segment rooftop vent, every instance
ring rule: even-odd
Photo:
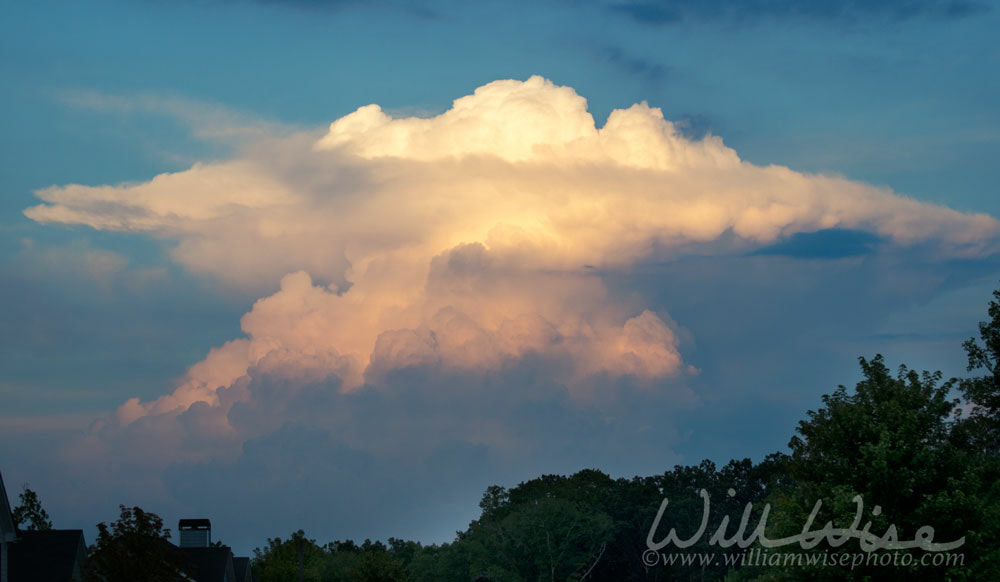
[[[207,519],[180,519],[178,529],[180,533],[180,548],[210,547],[211,542],[211,522]]]

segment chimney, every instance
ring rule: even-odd
[[[180,519],[178,529],[180,533],[180,548],[186,548],[210,547],[211,542],[211,522],[207,519]]]

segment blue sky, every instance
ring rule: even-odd
[[[974,333],[997,279],[996,231],[987,216],[1000,217],[995,161],[1000,155],[1000,50],[992,40],[1000,15],[994,2],[613,2],[469,3],[182,1],[3,3],[0,24],[0,111],[0,397],[1,468],[11,489],[26,481],[37,489],[59,527],[87,527],[113,517],[118,503],[138,504],[169,519],[211,513],[220,535],[243,551],[301,527],[318,538],[403,536],[439,542],[466,525],[485,486],[592,466],[620,475],[658,472],[678,463],[760,456],[783,447],[806,410],[819,406],[819,395],[857,379],[856,357],[885,353],[891,363],[964,374],[961,341]],[[814,187],[813,209],[836,209],[825,218],[725,227],[708,235],[666,220],[644,235],[645,216],[614,213],[666,179],[637,160],[660,144],[605,161],[580,152],[531,158],[540,192],[518,203],[559,223],[548,193],[577,183],[591,237],[560,229],[527,256],[545,257],[530,275],[503,275],[535,264],[498,239],[476,238],[437,192],[513,182],[520,188],[484,204],[515,213],[506,201],[531,187],[520,153],[482,146],[447,121],[454,100],[503,78],[526,84],[492,86],[500,101],[523,89],[542,112],[578,112],[562,86],[583,98],[599,129],[614,111],[643,101],[662,112],[675,154],[739,156],[740,165],[719,171],[667,165],[724,214],[752,199],[793,201]],[[370,291],[356,269],[387,258],[354,250],[363,238],[371,249],[419,232],[423,259],[414,263],[433,305],[459,309],[463,284],[482,293],[482,313],[500,313],[519,300],[556,329],[565,353],[523,352],[496,365],[441,351],[434,363],[372,365],[355,387],[348,371],[309,376],[316,346],[277,327],[299,315],[280,301],[317,302],[316,311]],[[297,354],[293,372],[256,363],[218,384],[229,397],[198,396],[179,414],[151,404],[183,387],[211,349],[250,336],[259,352],[265,335]],[[430,118],[426,151],[392,150],[401,163],[378,161],[391,141],[374,124],[319,158],[314,146],[331,123],[371,103],[393,118]],[[594,329],[612,320],[641,363],[583,367],[570,328],[574,310]],[[273,179],[285,196],[309,198],[303,209],[284,201],[205,225],[202,214],[242,205],[261,175]],[[245,234],[265,223],[288,233],[309,221],[323,245],[290,240],[273,249]],[[471,109],[498,136],[518,118],[499,117],[483,99]],[[135,205],[145,183],[162,174],[172,175],[153,206]],[[418,325],[393,319],[381,332],[443,333],[433,317]],[[191,168],[251,168],[225,175],[241,185],[229,191]],[[392,333],[380,337],[395,357],[416,345]],[[327,196],[383,204],[373,210],[354,205],[329,210]],[[463,311],[497,343],[505,336],[469,308]],[[50,186],[49,215],[26,216]],[[568,260],[586,275],[547,279]],[[548,148],[564,128],[554,121],[539,143]],[[101,201],[103,185],[120,186],[124,198]],[[496,430],[473,436],[465,419]],[[510,299],[486,295],[510,282]],[[309,272],[311,283],[281,277],[297,271]],[[197,206],[224,193],[227,206]],[[617,245],[633,231],[641,248]],[[144,455],[144,442],[173,443]],[[131,398],[143,412],[120,413]],[[395,175],[411,184],[392,191]],[[798,172],[789,179],[771,164]],[[611,190],[621,202],[602,205]]]

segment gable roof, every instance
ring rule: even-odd
[[[0,472],[0,541],[4,541],[4,534],[9,534],[13,535],[16,531],[11,513],[11,509],[3,481],[2,474]]]
[[[250,567],[250,557],[234,557],[234,567],[236,578],[236,582],[253,582],[252,573]]]
[[[8,545],[9,565],[8,575],[10,580],[20,582],[68,582],[78,576],[83,562],[86,558],[86,549],[82,530],[46,530],[42,531],[18,531],[18,540]]]
[[[195,580],[199,582],[222,582],[227,579],[234,580],[235,576],[231,549],[225,546],[217,547],[180,548],[180,552]]]

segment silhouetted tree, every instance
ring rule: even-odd
[[[372,549],[362,551],[354,565],[349,572],[349,580],[357,582],[404,582],[408,579],[401,560],[392,555],[389,551]]]
[[[98,536],[95,544],[90,547],[87,565],[87,580],[91,582],[133,582],[139,580],[151,582],[176,582],[187,573],[183,558],[178,548],[169,542],[170,530],[163,528],[163,521],[158,515],[145,511],[138,507],[128,507],[120,505],[120,517],[109,526],[103,522],[98,524]]]
[[[255,579],[259,582],[278,582],[298,580],[298,559],[300,542],[303,546],[304,568],[304,578],[306,582],[320,582],[331,578],[323,574],[328,565],[325,562],[326,553],[323,548],[316,544],[315,539],[307,539],[303,530],[298,530],[286,540],[279,538],[269,538],[266,548],[258,548],[254,550],[252,565]]]
[[[304,559],[304,577],[307,582],[403,582],[410,579],[407,573],[407,565],[424,550],[420,544],[391,538],[389,546],[379,541],[365,540],[360,546],[351,540],[331,542],[320,547],[315,540],[307,539],[303,531],[299,530],[286,540],[279,538],[269,539],[267,547],[254,549],[253,567],[255,579],[261,582],[274,582],[298,579],[298,547],[302,543]],[[433,570],[434,565],[425,560],[419,568],[425,573],[423,566]],[[439,577],[433,577],[429,580],[444,580]]]
[[[467,545],[472,555],[470,576],[490,580],[593,580],[594,570],[604,556],[612,538],[614,521],[601,508],[602,497],[610,492],[611,479],[597,471],[583,471],[571,477],[549,475],[524,483],[509,491],[499,487],[490,487],[479,504],[483,511],[481,518],[472,524],[462,543]]]
[[[42,506],[37,494],[25,484],[22,491],[19,496],[19,505],[11,511],[15,527],[23,531],[35,531],[48,530],[52,528],[52,524],[47,513]]]
[[[960,385],[961,390],[971,408],[965,428],[973,443],[985,451],[993,454],[1000,453],[1000,290],[994,290],[994,300],[990,301],[988,309],[989,321],[979,322],[980,341],[970,337],[963,345],[968,357],[968,371],[984,370],[987,374],[963,380]]]
[[[794,484],[776,496],[767,534],[771,539],[799,533],[818,499],[823,502],[812,529],[817,530],[830,520],[835,527],[848,528],[854,522],[857,506],[854,497],[861,494],[863,504],[862,525],[871,521],[870,532],[882,536],[892,524],[898,529],[900,540],[913,540],[921,526],[933,525],[937,543],[958,540],[981,521],[974,500],[980,486],[969,470],[970,456],[952,439],[950,418],[957,403],[950,398],[953,381],[941,383],[941,373],[918,373],[903,366],[893,376],[880,355],[871,360],[859,359],[864,377],[852,392],[843,386],[822,398],[824,406],[816,411],[809,411],[789,444],[792,452],[788,470]],[[962,568],[922,568],[918,562],[910,567],[859,566],[771,569],[768,579],[859,580],[922,580],[961,579]],[[823,541],[812,551],[831,554],[863,552],[858,540],[853,539],[836,548]],[[800,553],[805,551],[796,544],[783,550]],[[917,559],[924,550],[911,550]],[[881,506],[881,513],[874,512],[874,505]]]

